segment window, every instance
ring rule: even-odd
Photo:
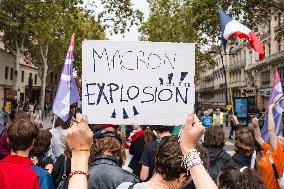
[[[268,55],[272,54],[271,53],[271,46],[272,45],[268,44]]]
[[[13,75],[14,71],[13,73],[13,68],[10,68],[10,80],[13,80]]]
[[[282,17],[281,13],[278,13],[278,26],[282,25],[281,24],[281,15]]]
[[[270,82],[270,71],[265,71],[267,72],[262,72],[262,84],[269,84]]]
[[[278,43],[278,51],[281,51],[281,47],[282,49],[281,44],[281,40],[279,40]]]
[[[6,66],[5,69],[5,79],[8,79],[9,71],[9,67]]]
[[[36,86],[37,82],[37,74],[35,74],[34,79],[34,83]]]
[[[284,81],[284,67],[280,67],[279,69],[278,67],[278,70],[281,81]]]
[[[55,74],[55,83],[58,83],[58,74]]]
[[[51,72],[50,75],[50,84],[53,84],[53,72]]]
[[[24,71],[22,71],[21,77],[21,81],[24,82]]]

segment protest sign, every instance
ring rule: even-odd
[[[84,40],[82,50],[82,104],[83,114],[86,114],[90,124],[129,124],[152,125],[166,125],[183,124],[187,114],[193,110],[195,99],[194,81],[195,69],[195,45],[183,43],[163,43],[141,42],[125,42]]]

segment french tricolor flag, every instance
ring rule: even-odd
[[[219,9],[219,13],[221,24],[222,36],[222,40],[225,47],[226,49],[227,40],[231,37],[238,36],[236,37],[243,38],[247,38],[251,46],[255,51],[259,53],[259,60],[261,61],[264,57],[264,52],[263,45],[258,38],[255,33],[250,30],[249,28],[235,20],[231,17],[226,14],[223,9]]]

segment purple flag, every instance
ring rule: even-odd
[[[75,80],[73,76],[73,68],[72,66],[74,50],[74,34],[73,32],[71,39],[69,48],[66,57],[63,70],[61,74],[60,82],[58,87],[53,105],[53,113],[59,117],[64,121],[68,121],[67,120],[69,116],[70,109],[70,105],[71,105],[79,101],[80,99],[79,93],[76,84]]]
[[[281,98],[283,93],[282,91],[282,87],[280,78],[278,73],[277,68],[275,68],[274,81],[274,85],[272,89],[269,99],[265,116],[265,120],[264,125],[262,131],[262,138],[267,142],[269,142],[268,127],[268,116],[267,118],[268,107],[272,104],[276,102]],[[278,137],[281,133],[282,127],[282,114],[284,105],[284,101],[282,98],[276,105],[276,106],[273,110],[273,115],[275,123],[275,128],[276,134]]]

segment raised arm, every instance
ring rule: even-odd
[[[182,152],[185,155],[194,151],[199,140],[203,133],[205,129],[195,114],[190,114],[187,118],[186,122],[181,134],[180,139],[180,144]],[[189,162],[195,164],[194,166],[190,166],[189,169],[191,176],[197,189],[217,189],[216,185],[202,164],[191,161],[193,162]],[[198,157],[196,160],[198,161]]]
[[[85,122],[83,117],[81,113],[76,115],[76,120],[68,130],[67,129],[66,140],[68,145],[72,151],[71,166],[71,175],[70,173],[68,188],[71,189],[87,189],[88,187],[87,174],[88,176],[88,162],[90,154],[90,150],[93,140],[93,134],[87,123]]]
[[[260,132],[258,117],[257,119],[256,117],[252,119],[252,123],[254,128],[254,133],[256,141],[262,146],[263,146],[264,142],[264,141],[261,137],[261,130]]]
[[[278,140],[275,130],[275,123],[273,114],[273,110],[275,106],[274,104],[273,104],[269,106],[268,111],[268,132],[270,139],[270,144],[272,148],[273,151],[276,151],[277,149],[277,140]]]

